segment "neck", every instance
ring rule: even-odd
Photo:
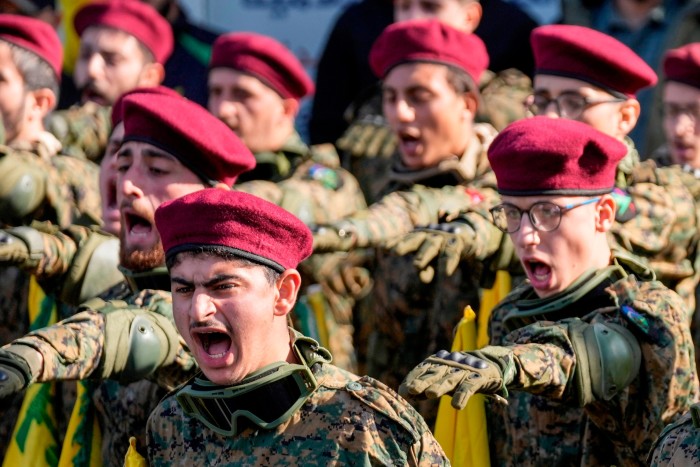
[[[617,11],[631,29],[639,29],[645,24],[651,11],[659,5],[661,4],[662,0],[615,0],[615,6]]]

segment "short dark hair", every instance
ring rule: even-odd
[[[469,74],[465,71],[456,67],[448,65],[447,70],[446,78],[448,82],[458,94],[463,94],[469,92],[473,92],[477,97],[479,94],[479,90],[478,83],[475,83]]]
[[[50,64],[35,53],[7,41],[2,41],[10,47],[12,58],[19,72],[23,76],[25,90],[30,91],[47,88],[53,92],[56,97],[56,101],[58,101],[60,87],[59,80]]]
[[[243,267],[254,266],[263,268],[265,277],[270,286],[274,285],[280,277],[281,273],[265,265],[247,259],[235,254],[229,249],[225,247],[211,246],[203,246],[171,255],[166,257],[166,265],[169,271],[187,257],[216,257],[226,261],[236,262]]]

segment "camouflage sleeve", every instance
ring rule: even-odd
[[[73,157],[99,162],[104,154],[111,131],[111,107],[98,105],[91,102],[80,106],[74,106],[66,110],[56,111],[50,113],[45,122],[46,129],[53,134],[62,144],[64,153]]]
[[[171,389],[191,376],[196,366],[168,315],[169,302],[159,291],[145,291],[129,304],[122,301],[106,302],[96,299],[87,303],[84,310],[54,325],[33,332],[3,347],[26,358],[32,371],[32,382],[83,379],[114,379],[126,382],[148,377],[167,389]]]
[[[347,249],[383,246],[390,240],[408,233],[416,227],[437,223],[442,218],[450,217],[467,208],[473,201],[467,190],[462,186],[446,186],[439,189],[435,189],[415,184],[410,190],[393,192],[372,205],[367,210],[361,211],[346,219],[328,225],[327,229],[348,237],[348,241],[344,242],[341,249]],[[314,247],[323,250],[322,245],[319,241]],[[334,244],[329,250],[336,249]]]
[[[673,424],[666,427],[654,444],[647,458],[647,464],[651,467],[691,466],[700,466],[700,407],[696,404],[686,414]]]
[[[65,228],[76,221],[96,224],[100,223],[102,218],[100,189],[99,188],[99,166],[91,161],[80,160],[64,155],[56,155],[51,158],[52,169],[47,178],[46,198],[48,203],[55,212],[57,224]]]

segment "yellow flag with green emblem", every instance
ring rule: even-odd
[[[32,384],[27,389],[13,434],[3,462],[3,467],[30,466],[57,466],[59,455],[58,435],[54,407],[55,388],[53,383]],[[30,330],[38,329],[56,322],[57,317],[56,304],[50,297],[46,296],[32,275],[29,283],[28,306]]]
[[[454,467],[490,467],[490,462],[487,426],[483,395],[477,394],[470,398],[465,409],[458,411],[451,406],[451,397],[443,396],[440,400],[434,435]],[[488,324],[492,309],[511,291],[511,279],[508,273],[499,270],[493,288],[482,291],[481,306],[478,318],[470,306],[465,308],[463,317],[457,326],[451,351],[464,351],[473,350],[489,345]]]

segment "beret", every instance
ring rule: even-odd
[[[232,253],[273,268],[280,272],[295,267],[312,253],[313,237],[308,227],[300,220],[283,208],[257,197],[243,192],[209,188],[186,195],[180,198],[163,203],[155,212],[155,220],[167,257],[171,257],[177,253],[209,246],[230,249]]]
[[[535,28],[531,34],[530,39],[535,61],[535,74],[548,74],[581,80],[610,91],[633,98],[640,89],[655,85],[657,81],[657,75],[647,63],[627,46],[610,36],[586,27],[570,25],[547,25]]]
[[[665,77],[668,80],[676,81],[693,87],[700,88],[700,43],[691,43],[681,47],[667,51],[664,57],[663,66]]]
[[[48,23],[34,18],[17,15],[4,14],[0,14],[0,39],[4,40],[31,52],[49,64],[60,82],[63,57],[63,47],[57,32]]]
[[[259,34],[247,32],[237,32],[220,35],[213,44],[210,68],[224,67],[233,69],[253,75],[285,98],[300,99],[314,92],[314,85],[298,58],[285,46],[271,37]]]
[[[158,63],[164,64],[172,53],[174,45],[173,33],[170,24],[151,6],[138,0],[113,0],[109,1],[98,1],[88,3],[77,12],[74,18],[74,27],[79,36],[83,35],[84,30],[91,26],[103,26],[123,31],[135,37],[151,52]]]
[[[488,158],[496,177],[499,194],[513,196],[547,195],[554,194],[577,196],[608,193],[614,188],[617,165],[627,152],[627,147],[616,139],[600,132],[588,125],[577,121],[539,116],[517,121],[506,127],[492,142],[488,150]]]
[[[418,62],[426,62],[439,63],[456,67],[464,71],[478,84],[481,76],[488,66],[489,60],[486,48],[482,40],[475,35],[464,32],[449,26],[437,20],[418,19],[395,23],[387,27],[380,35],[374,43],[370,51],[369,59],[372,70],[378,77],[384,78],[392,68],[403,63]]]
[[[231,129],[201,106],[182,97],[153,93],[139,93],[124,97],[122,104],[123,119],[125,132],[123,142],[136,141],[148,143],[160,148],[175,157],[188,168],[205,181],[212,183],[218,181],[231,186],[240,174],[255,167],[255,159],[251,152],[240,140]]]
[[[123,121],[123,111],[122,104],[125,97],[135,94],[154,94],[169,95],[173,97],[183,97],[175,90],[166,86],[158,85],[159,86],[147,87],[140,87],[128,91],[119,96],[113,105],[111,111],[111,123],[113,128]]]

